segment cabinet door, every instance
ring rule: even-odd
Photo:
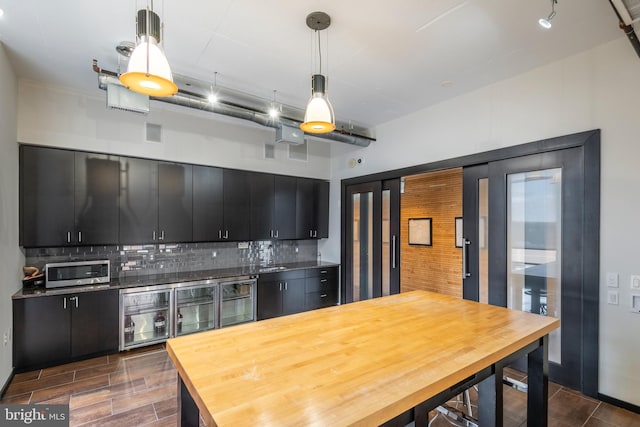
[[[274,224],[274,176],[270,174],[255,173],[251,173],[251,240],[261,240],[273,238]]]
[[[46,247],[66,245],[70,243],[74,229],[74,152],[65,150],[25,146],[21,146],[20,153],[20,244],[25,247]]]
[[[277,281],[263,281],[259,280],[257,286],[257,311],[256,320],[262,320],[280,316],[282,313],[282,283]]]
[[[305,309],[305,279],[290,279],[283,282],[282,303],[282,314],[292,314],[304,311]]]
[[[119,327],[118,323],[119,295],[117,290],[109,290],[105,291],[87,292],[74,295],[69,298],[68,306],[71,312],[71,358],[109,352],[114,352],[118,350]]]
[[[13,301],[14,344],[13,353],[13,361],[16,369],[34,368],[48,366],[58,363],[65,363],[70,356],[70,329],[71,313],[69,309],[68,296],[45,296],[20,299]]]
[[[250,205],[250,173],[245,171],[233,170],[229,170],[225,169],[223,174],[224,196],[224,228],[222,235],[225,240],[238,241],[251,239],[251,229],[250,222],[251,218]]]
[[[293,177],[275,175],[274,180],[274,228],[276,231],[276,237],[280,239],[295,239],[297,235],[296,230],[296,200],[297,178]]]
[[[77,244],[88,245],[114,245],[119,243],[119,201],[120,179],[120,162],[118,157],[88,153],[75,152],[75,231],[72,238]]]
[[[192,225],[193,221],[192,209],[193,201],[193,177],[191,165],[174,163],[158,162],[158,241],[171,243],[180,242],[191,242],[193,237]]]
[[[214,241],[218,240],[224,225],[223,222],[223,169],[204,166],[193,166],[193,241]]]
[[[296,207],[296,234],[297,238],[304,239],[312,238],[316,223],[315,212],[315,195],[314,180],[306,178],[297,178],[297,184]]]
[[[130,244],[153,243],[157,240],[158,207],[158,161],[130,158],[121,158],[121,185],[119,209],[120,227],[119,239],[121,244]]]
[[[330,183],[327,181],[316,181],[315,185],[316,201],[316,229],[317,233],[315,237],[320,238],[329,238],[329,211]]]

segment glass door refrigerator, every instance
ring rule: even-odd
[[[120,324],[120,349],[123,350],[164,341],[171,336],[171,321],[173,317],[172,288],[155,286],[142,289],[136,287],[130,291],[121,289],[120,300],[121,326]]]
[[[250,277],[244,278],[237,278],[232,281],[224,282],[220,283],[220,327],[230,326],[255,320],[256,302],[255,294],[257,279]]]
[[[217,327],[216,317],[217,319],[217,281],[207,280],[182,285],[179,287],[175,288],[175,310],[174,335],[178,336],[213,329]]]

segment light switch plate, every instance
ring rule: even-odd
[[[607,303],[613,305],[617,305],[619,304],[618,299],[618,291],[616,290],[608,290],[607,297]]]
[[[630,288],[633,289],[640,290],[640,275],[631,275],[630,280]]]
[[[632,294],[631,297],[631,311],[640,314],[640,294]]]
[[[618,273],[610,272],[608,272],[606,276],[606,282],[608,287],[611,287],[618,288],[619,284],[619,277]]]

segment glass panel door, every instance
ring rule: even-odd
[[[366,192],[362,193],[357,193],[352,195],[353,212],[352,221],[354,233],[353,232],[352,248],[353,252],[352,263],[353,287],[353,301],[369,299],[373,297],[373,257],[374,253],[373,248],[373,192]]]
[[[343,262],[344,272],[342,302],[353,302],[398,293],[400,288],[399,253],[399,207],[400,179],[377,181],[346,187],[345,203],[344,254]]]
[[[561,281],[562,191],[562,168],[507,174],[507,307],[524,311],[561,318]],[[549,335],[549,360],[561,364],[561,330],[557,329]]]

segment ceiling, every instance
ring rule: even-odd
[[[156,0],[155,9],[165,23],[165,51],[174,73],[213,83],[216,72],[216,84],[272,100],[276,89],[276,101],[303,108],[310,94],[310,75],[316,71],[313,33],[306,25],[306,14],[318,10],[328,13],[332,19],[331,27],[323,33],[323,63],[328,63],[328,92],[338,119],[372,127],[458,95],[623,36],[613,9],[606,0],[559,0],[551,29],[543,30],[536,21],[551,11],[551,0],[411,0],[389,1],[354,0],[344,1],[316,0]],[[0,37],[18,76],[43,81],[91,93],[99,93],[96,74],[91,69],[92,59],[97,59],[101,68],[117,71],[120,59],[114,48],[121,41],[134,41],[136,9],[145,7],[146,0],[112,0],[105,2],[78,0],[0,0],[4,14],[0,19]],[[123,72],[127,64],[123,58],[121,65]]]

